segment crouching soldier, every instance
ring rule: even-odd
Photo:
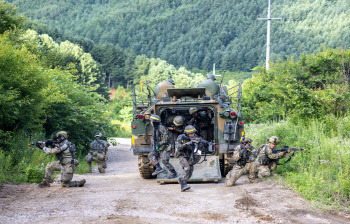
[[[241,145],[238,145],[234,150],[233,158],[236,163],[236,164],[231,171],[227,174],[225,182],[226,182],[226,186],[230,187],[234,185],[237,180],[243,175],[249,174],[248,175],[249,181],[252,183],[256,183],[257,168],[258,164],[254,162],[257,156],[257,152],[253,146],[251,146],[252,139],[248,138],[250,137],[244,136],[246,137],[242,137],[240,141]]]
[[[273,136],[268,139],[268,144],[266,144],[260,147],[258,156],[257,157],[257,162],[259,163],[258,172],[258,176],[259,178],[263,178],[271,176],[273,171],[276,170],[279,160],[286,157],[290,151],[290,150],[274,153],[273,151],[280,142],[278,138],[279,137]]]
[[[48,163],[45,169],[45,177],[39,185],[39,187],[50,187],[50,181],[53,171],[60,169],[61,171],[61,183],[62,187],[82,187],[86,183],[85,179],[78,181],[71,181],[73,177],[75,162],[74,158],[75,150],[75,145],[68,141],[68,135],[66,131],[61,131],[56,134],[57,144],[53,144],[53,142],[51,139],[51,143],[47,141],[46,147],[43,144],[37,143],[36,146],[41,149],[48,154],[55,154],[58,160],[53,162]],[[50,145],[53,147],[48,147]]]
[[[100,173],[105,173],[105,170],[107,167],[108,154],[107,156],[108,148],[108,143],[105,141],[101,139],[103,135],[99,132],[97,132],[94,137],[96,137],[94,141],[90,143],[90,151],[86,157],[86,161],[88,165],[89,169],[89,172],[92,173],[92,161],[96,161],[98,165],[98,169]]]
[[[177,174],[174,168],[170,163],[169,161],[170,159],[170,155],[171,145],[168,145],[168,132],[166,127],[160,124],[160,117],[157,115],[152,114],[150,117],[150,121],[152,126],[153,126],[153,150],[149,153],[148,157],[151,162],[156,168],[156,169],[152,174],[152,176],[155,176],[160,173],[164,172],[159,163],[159,160],[161,160],[163,164],[167,167],[170,173],[169,172],[168,178],[170,179],[174,178],[178,175]]]

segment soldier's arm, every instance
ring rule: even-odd
[[[258,152],[252,145],[250,148],[250,152],[251,151],[249,158],[249,161],[252,162],[257,158]]]
[[[284,152],[272,153],[272,149],[268,147],[266,150],[267,150],[267,154],[268,158],[273,159],[280,159],[285,157],[286,152]]]
[[[238,146],[234,149],[233,158],[234,161],[238,161],[241,157],[240,153],[241,149],[241,146],[240,145]]]
[[[55,146],[54,148],[44,147],[43,150],[45,153],[50,154],[56,154],[61,152],[68,148],[68,144],[65,144],[61,146]]]

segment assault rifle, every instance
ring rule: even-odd
[[[49,147],[53,147],[59,142],[55,141],[51,140],[53,139],[47,139],[46,141],[42,141],[34,142],[29,143],[28,146],[35,145],[39,148],[42,149],[44,146]]]
[[[289,157],[283,164],[285,164],[289,162],[292,158],[294,155],[296,151],[305,151],[305,148],[300,147],[300,148],[295,147],[283,146],[283,148],[281,149],[272,149],[272,153],[285,152],[293,152]]]
[[[195,147],[192,152],[192,156],[193,162],[195,162],[197,164],[201,164],[202,162],[207,161],[206,158],[207,153],[213,153],[213,146],[216,147],[217,147],[216,143],[207,141],[199,137],[193,137],[191,138],[186,136],[185,140],[191,140],[189,141],[195,144]],[[202,161],[199,163],[199,161],[197,162],[195,156],[198,152],[199,148],[199,144],[203,143],[201,144],[207,144],[208,146],[205,151],[204,153],[205,153],[203,161]]]

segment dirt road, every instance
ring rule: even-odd
[[[92,174],[80,175],[75,175],[73,179],[78,180],[85,178],[87,182],[84,188],[62,188],[57,181],[50,188],[38,189],[37,184],[3,185],[0,190],[0,223],[124,223],[259,223],[313,223],[317,224],[324,223],[350,223],[350,217],[343,213],[325,212],[310,209],[310,204],[290,190],[286,189],[272,180],[263,181],[256,184],[250,184],[246,176],[240,179],[237,186],[229,188],[225,186],[224,181],[219,183],[191,184],[191,189],[187,192],[180,192],[179,184],[158,185],[154,179],[149,180],[141,179],[137,166],[137,158],[130,150],[130,145],[122,144],[115,147],[110,148],[110,159],[106,174],[99,174],[96,168]]]

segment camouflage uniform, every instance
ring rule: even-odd
[[[175,155],[179,160],[179,161],[182,166],[183,170],[183,172],[179,180],[180,182],[184,181],[188,182],[186,181],[191,178],[194,169],[193,166],[194,164],[190,162],[190,158],[192,154],[194,148],[194,144],[187,144],[185,143],[190,143],[191,140],[184,134],[182,134],[178,136],[176,143],[176,151]],[[198,139],[198,136],[194,136],[197,137]]]
[[[256,159],[257,153],[256,149],[252,146],[251,145],[248,149],[247,147],[249,158],[247,159],[243,158],[243,150],[244,150],[242,145],[238,145],[235,149],[234,151],[233,158],[237,163],[229,173],[227,174],[226,179],[226,186],[230,187],[234,185],[237,180],[243,175],[249,174],[248,178],[249,178],[250,182],[254,183],[256,178],[258,164],[254,162],[252,162]]]
[[[213,136],[208,136],[208,130],[210,126],[211,122],[211,120],[206,111],[202,111],[198,112],[199,111],[192,113],[192,118],[188,123],[189,125],[193,125],[199,133],[199,136],[203,138],[202,139],[209,141],[212,137]],[[193,115],[196,113],[197,113],[197,115]]]
[[[106,141],[98,139],[95,139],[94,141],[90,143],[90,151],[86,157],[86,160],[88,164],[90,173],[92,172],[92,161],[96,161],[98,165],[98,169],[100,173],[105,173],[105,169],[107,168],[107,163],[108,157],[107,153],[108,149],[108,144]]]
[[[286,152],[284,152],[272,153],[272,151],[271,147],[267,144],[265,145],[264,145],[260,148],[259,153],[257,157],[257,162],[259,163],[258,170],[258,177],[261,178],[267,177],[272,175],[272,171],[276,170],[279,159],[281,159],[285,157],[286,156]]]
[[[161,160],[164,165],[165,166],[166,166],[171,173],[176,173],[174,167],[169,163],[170,155],[171,145],[167,145],[168,143],[168,132],[166,127],[160,124],[157,131],[155,131],[157,142],[158,146],[159,144],[158,150],[154,150],[149,153],[148,158],[155,167],[158,163],[159,159]],[[156,161],[155,163],[154,159],[155,157]]]
[[[52,172],[59,169],[61,170],[61,185],[64,187],[75,187],[82,186],[85,184],[85,180],[79,181],[71,181],[73,178],[74,168],[74,164],[71,164],[72,156],[70,152],[69,147],[72,143],[70,143],[66,138],[65,140],[61,142],[58,144],[56,144],[54,148],[44,147],[42,149],[45,153],[50,154],[55,154],[58,160],[59,161],[49,162],[47,165],[45,169],[45,176],[44,180],[48,182],[51,178]],[[46,186],[50,186],[47,183],[46,184]]]

